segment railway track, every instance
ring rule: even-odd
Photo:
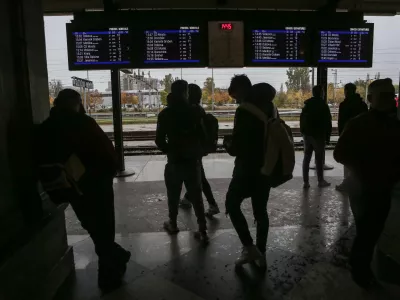
[[[143,145],[141,146],[125,146],[124,149],[124,155],[127,156],[154,155],[160,155],[163,153],[154,145]],[[294,146],[296,151],[302,151],[303,149],[303,142],[301,141],[295,141]],[[326,150],[333,150],[336,144],[336,141],[332,141],[330,144],[326,145]],[[216,153],[224,153],[226,152],[222,144],[219,144]]]
[[[154,131],[127,131],[123,132],[123,140],[126,141],[150,141],[154,140],[156,135]],[[224,138],[224,136],[231,135],[232,133],[232,129],[220,129],[219,132],[219,138]],[[292,131],[293,137],[301,137],[300,129],[298,128],[292,128]],[[107,136],[112,140],[114,140],[114,134],[111,132],[107,132]],[[333,128],[332,133],[333,136],[338,135],[338,131],[337,128]]]

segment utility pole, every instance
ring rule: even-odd
[[[211,85],[212,89],[212,111],[214,111],[214,104],[215,100],[214,93],[214,75],[213,68],[211,68],[212,72],[212,87]]]
[[[396,102],[397,108],[397,117],[400,121],[400,107],[399,103],[400,91],[400,71],[399,73],[399,84],[397,92],[397,104]]]
[[[365,102],[367,102],[368,91],[368,87],[370,79],[370,76],[368,72],[366,80],[365,93]]]
[[[86,112],[87,110],[87,91],[88,90],[84,89],[84,108]],[[89,80],[89,73],[87,69],[87,80]]]
[[[336,100],[336,96],[337,80],[337,69],[333,69],[332,72],[333,70],[334,80],[333,96],[333,101],[335,104]]]
[[[312,67],[312,87],[316,86],[315,85],[315,69],[316,68]]]

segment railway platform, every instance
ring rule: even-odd
[[[335,166],[333,170],[325,172],[327,180],[333,184],[330,188],[317,188],[315,173],[310,171],[312,188],[308,191],[302,189],[301,167],[302,153],[296,151],[296,166],[293,180],[271,191],[268,209],[270,224],[267,255],[268,271],[264,274],[254,266],[247,266],[242,269],[234,269],[234,262],[241,250],[240,243],[229,219],[224,213],[224,200],[231,176],[234,160],[228,154],[213,154],[204,158],[204,168],[222,213],[207,221],[211,240],[208,246],[200,245],[191,232],[196,229],[196,221],[193,211],[180,209],[178,223],[180,234],[171,236],[163,232],[162,225],[167,215],[167,202],[163,173],[166,162],[165,156],[131,156],[126,158],[126,166],[136,172],[135,176],[115,180],[115,196],[117,241],[132,252],[124,285],[112,293],[102,296],[96,285],[97,267],[96,257],[91,240],[79,224],[70,208],[66,210],[68,240],[74,249],[76,272],[61,289],[55,300],[106,299],[151,299],[230,300],[235,299],[264,300],[299,300],[342,299],[346,300],[399,299],[399,291],[394,284],[382,280],[382,289],[371,294],[362,290],[352,282],[346,263],[355,230],[347,196],[335,191],[335,185],[342,181],[343,167],[333,161],[332,151],[327,151],[326,162]],[[376,260],[376,269],[394,281],[397,270],[387,268],[378,254]],[[255,233],[250,201],[245,201],[242,206],[245,216],[253,234]]]

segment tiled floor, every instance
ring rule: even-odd
[[[166,158],[161,156],[149,157],[127,157],[127,167],[135,169],[137,175],[115,181],[117,233],[116,241],[133,253],[123,287],[109,294],[102,296],[96,285],[97,275],[96,256],[90,239],[81,228],[71,210],[67,210],[67,224],[69,243],[74,246],[76,272],[60,290],[56,300],[100,299],[113,300],[158,300],[165,299],[222,300],[245,299],[253,300],[270,299],[314,300],[359,299],[400,299],[397,287],[385,285],[384,289],[370,293],[364,292],[353,283],[346,268],[346,260],[355,231],[347,198],[334,190],[334,185],[341,182],[343,169],[333,161],[331,152],[327,152],[327,162],[336,168],[326,172],[327,179],[333,183],[332,187],[324,189],[316,188],[315,176],[309,192],[301,190],[301,164],[302,153],[298,152],[294,179],[282,186],[272,190],[268,206],[270,225],[267,256],[269,271],[265,274],[255,267],[249,265],[242,269],[234,269],[234,262],[240,251],[240,243],[229,219],[222,213],[208,222],[211,239],[209,246],[201,245],[193,236],[191,231],[197,227],[192,211],[180,211],[179,224],[181,231],[177,236],[170,236],[162,231],[162,224],[167,214],[165,187],[162,176]],[[224,154],[207,157],[203,162],[217,201],[222,209],[233,166],[233,159]],[[254,227],[251,207],[248,201],[241,205],[250,227]]]

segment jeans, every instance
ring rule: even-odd
[[[324,181],[324,168],[325,140],[322,138],[316,138],[309,136],[303,136],[304,146],[303,172],[303,178],[304,182],[309,183],[309,169],[312,156],[313,152],[315,152],[315,157],[317,176],[319,182]]]
[[[207,229],[203,202],[202,197],[201,170],[201,161],[189,161],[191,162],[177,163],[172,163],[168,162],[165,168],[165,172],[164,174],[167,191],[168,200],[169,218],[171,222],[176,223],[177,221],[179,202],[183,184],[185,184],[189,198],[193,205],[200,231],[204,231]]]
[[[126,251],[115,242],[115,224],[114,203],[113,178],[102,179],[98,178],[95,180],[91,180],[91,183],[85,184],[81,189],[84,196],[79,196],[72,192],[68,191],[53,192],[49,194],[50,198],[55,200],[55,202],[69,202],[82,226],[89,234],[95,246],[95,251],[99,258],[99,262],[112,262],[119,259],[120,254]]]
[[[202,162],[200,163],[201,169],[201,174],[202,190],[206,198],[206,199],[210,206],[217,206],[216,200],[215,199],[213,195],[211,187],[205,175],[204,167],[203,166]],[[186,192],[184,197],[189,200],[189,194],[190,193]]]
[[[391,191],[383,190],[376,190],[369,188],[362,187],[362,190],[358,197],[358,199],[350,198],[353,204],[352,210],[356,210],[354,213],[356,228],[356,236],[353,243],[350,258],[350,262],[353,272],[362,276],[365,275],[371,274],[370,264],[372,260],[375,247],[383,230],[390,210],[391,196]]]
[[[269,197],[270,187],[265,176],[259,175],[254,175],[242,174],[234,171],[233,177],[229,186],[226,198],[226,210],[230,217],[233,225],[244,247],[253,245],[253,240],[249,231],[247,222],[241,210],[241,205],[245,198],[251,197],[253,212],[257,225],[256,244],[260,251],[264,253],[266,252],[266,248],[269,226],[269,220],[267,212],[267,204]]]

